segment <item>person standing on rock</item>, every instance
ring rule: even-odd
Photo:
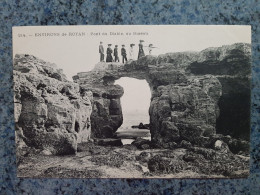
[[[143,48],[143,44],[141,44],[145,41],[144,40],[140,40],[139,46],[138,59],[139,59],[144,56],[145,56],[145,54]]]
[[[130,44],[129,57],[130,60],[134,60],[134,53],[133,46],[135,46],[135,44]]]
[[[122,61],[123,63],[127,62],[127,56],[125,48],[125,45],[122,45],[121,52],[122,57]]]
[[[114,60],[115,62],[119,62],[118,51],[118,45],[115,45],[114,52]]]
[[[104,48],[102,44],[104,43],[102,42],[100,42],[99,48],[100,58],[100,62],[104,62]]]
[[[108,44],[107,53],[106,62],[112,62],[113,61],[113,57],[112,56],[113,50],[111,49],[111,45],[113,44]]]
[[[154,47],[153,44],[149,44],[148,48],[149,54],[150,55],[152,55],[152,51],[154,48],[158,48],[156,47]]]
[[[152,55],[153,44],[149,44],[148,48],[149,54],[150,55]]]

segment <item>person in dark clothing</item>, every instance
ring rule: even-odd
[[[104,48],[102,44],[104,43],[102,42],[100,42],[99,48],[100,58],[100,62],[104,62]]]
[[[141,44],[145,41],[141,40],[140,41],[139,46],[138,59],[144,56],[145,56],[145,54],[143,48],[143,44]]]
[[[115,62],[119,62],[118,51],[118,45],[115,45],[114,52],[114,60]]]
[[[111,49],[111,45],[113,44],[108,44],[107,53],[106,62],[112,62],[113,61],[113,57],[112,56],[113,50]]]
[[[122,45],[121,52],[122,57],[122,61],[123,63],[127,62],[127,56],[125,48],[125,45]]]
[[[148,48],[149,54],[150,55],[152,55],[152,49],[154,48],[153,45],[154,44],[149,44]]]

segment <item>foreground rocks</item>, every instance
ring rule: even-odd
[[[16,133],[17,140],[23,141],[27,146],[45,151],[45,154],[55,154],[59,155],[68,154],[75,154],[77,150],[77,143],[90,140],[91,129],[90,118],[92,109],[91,102],[92,96],[92,92],[87,92],[81,95],[79,89],[79,85],[67,80],[61,69],[58,69],[56,65],[44,61],[29,55],[16,55],[14,59],[14,95],[15,111]],[[18,148],[21,148],[18,141]]]
[[[233,178],[242,177],[247,177],[249,174],[248,165],[249,167],[249,158],[242,157],[233,155],[232,153],[228,153],[224,154],[222,152],[218,152],[214,150],[202,148],[196,148],[196,147],[184,152],[184,155],[178,155],[175,151],[169,152],[169,151],[161,153],[162,154],[153,155],[153,157],[149,158],[147,163],[149,169],[152,173],[159,174],[176,174],[187,170],[198,173],[208,175],[212,177],[216,177],[220,175],[227,177],[235,177]],[[183,151],[180,148],[179,152]]]
[[[59,157],[51,155],[46,156],[38,153],[30,154],[22,157],[18,166],[18,177],[54,178],[237,178],[248,177],[249,173],[249,156],[239,155],[235,155],[228,151],[224,152],[218,149],[210,149],[199,147],[168,149],[137,149],[134,145],[114,146],[101,146],[94,142],[78,143],[78,151],[76,155]]]

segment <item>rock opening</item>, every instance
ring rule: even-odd
[[[123,122],[116,132],[117,137],[121,138],[123,144],[129,144],[135,139],[139,137],[147,139],[151,139],[150,131],[149,126],[150,121],[149,110],[151,99],[151,91],[149,86],[146,80],[142,80],[128,77],[123,77],[115,81],[115,83],[123,87],[124,91],[124,95],[120,98],[123,118]]]
[[[130,127],[134,125],[139,125],[139,123],[148,124],[149,122],[149,110],[151,99],[151,91],[149,86],[146,80],[141,80],[133,78],[125,77],[123,77],[119,79],[114,83],[118,84],[123,87],[124,91],[124,95],[120,98],[123,116],[123,123],[121,127]]]
[[[79,124],[76,120],[75,122],[75,130],[78,134],[79,133],[80,127],[79,128]]]

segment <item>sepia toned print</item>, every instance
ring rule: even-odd
[[[240,178],[249,176],[250,114],[251,45],[250,26],[170,26],[68,26],[36,27],[13,27],[14,99],[16,138],[17,177],[52,178]]]

